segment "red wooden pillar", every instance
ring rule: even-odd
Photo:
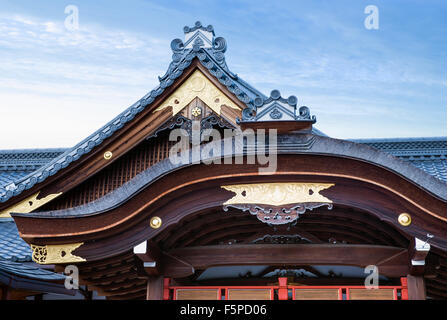
[[[403,277],[401,279],[401,284],[402,288],[401,293],[401,300],[408,300],[408,293],[407,278]]]
[[[164,295],[163,288],[163,282],[164,280],[162,276],[150,276],[152,277],[148,277],[147,286],[147,291],[146,300],[162,300]]]
[[[281,300],[288,300],[288,295],[287,278],[285,277],[282,277],[278,278],[279,285],[278,294],[278,299]]]
[[[169,300],[170,298],[170,288],[169,290],[170,282],[171,278],[164,278],[163,289],[163,300]]]

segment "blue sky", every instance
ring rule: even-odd
[[[296,95],[300,105],[307,105],[317,117],[316,127],[335,138],[367,138],[447,136],[447,2],[443,0],[421,1],[412,0],[292,1],[147,1],[139,0],[113,1],[10,1],[0,0],[0,149],[50,147],[70,147],[89,135],[156,86],[158,76],[164,74],[171,59],[170,41],[175,38],[183,38],[183,25],[193,26],[195,21],[213,25],[217,36],[224,36],[228,45],[226,59],[231,70],[267,95],[274,89],[279,89],[283,96]],[[64,26],[66,5],[76,5],[79,10],[79,31],[69,31]],[[379,30],[367,30],[364,25],[366,5],[375,5],[379,10]]]

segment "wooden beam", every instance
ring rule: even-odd
[[[144,289],[141,290],[134,293],[125,294],[119,295],[107,296],[107,300],[136,300],[136,299],[140,300],[144,300],[146,294]]]
[[[300,266],[298,267],[304,270],[313,274],[319,278],[322,278],[326,276],[324,275],[315,268],[312,266]]]
[[[180,259],[171,255],[161,251],[157,245],[151,241],[146,241],[133,248],[134,252],[143,263],[143,267],[144,271],[150,278],[162,275],[173,277],[175,278],[180,277],[186,277],[194,274],[194,268]]]
[[[413,238],[410,243],[409,252],[409,256],[410,274],[419,276],[424,274],[426,265],[426,258],[430,250],[430,244],[427,243],[427,241],[423,241],[417,238]]]
[[[126,253],[119,255],[103,259],[98,261],[92,262],[83,263],[82,266],[83,271],[87,272],[94,268],[96,269],[101,268],[119,265],[129,262],[130,263],[135,259],[134,254],[130,251],[126,252]]]
[[[177,241],[192,234],[196,237],[199,232],[203,231],[203,226],[206,225],[207,229],[211,229],[210,232],[212,232],[214,227],[221,224],[224,221],[247,218],[247,214],[242,212],[235,212],[231,211],[224,215],[222,213],[222,209],[218,208],[220,209],[206,214],[205,216],[201,215],[191,221],[187,222],[179,228],[175,229],[175,232],[171,233],[166,232],[162,237],[158,237],[156,241],[164,241],[164,248],[169,248],[173,246]],[[166,240],[164,239],[166,236]]]
[[[146,285],[145,283],[141,285],[134,285],[126,288],[122,288],[114,290],[110,290],[106,291],[107,295],[119,296],[124,295],[125,295],[141,291],[146,289]]]
[[[93,285],[100,286],[109,284],[113,282],[119,282],[137,279],[139,279],[138,275],[125,273],[123,274],[118,274],[114,276],[107,277],[91,280],[88,278],[84,278],[84,283],[87,285]]]
[[[162,270],[161,262],[162,254],[157,244],[152,241],[147,241],[134,248],[134,253],[143,263],[143,267],[145,272],[150,276],[157,276],[161,274],[161,268]]]
[[[163,270],[163,274],[165,277],[176,278],[181,278],[189,276],[195,274],[195,268],[189,263],[178,257],[165,253],[162,260]]]
[[[3,286],[1,287],[0,288],[1,300],[7,300],[8,296],[8,288],[7,286]]]
[[[93,279],[97,278],[101,278],[105,277],[109,275],[115,275],[118,273],[126,273],[135,267],[131,264],[124,264],[120,265],[118,265],[118,266],[105,268],[101,270],[87,272],[83,273],[82,269],[80,273],[81,277]]]
[[[183,286],[193,285],[204,286],[262,286],[277,285],[278,282],[277,277],[269,278],[255,277],[253,278],[236,278],[218,279],[202,280],[195,283],[191,283],[182,279],[177,281],[176,285]],[[330,285],[337,286],[363,286],[364,284],[365,278],[361,278],[327,277],[328,276],[320,278],[301,278],[297,277],[290,281],[288,285],[324,286]],[[378,284],[383,285],[399,285],[399,283],[389,281],[382,281]]]
[[[218,245],[180,248],[169,251],[170,256],[190,265],[194,269],[204,269],[215,266],[248,265],[344,265],[360,266],[375,265],[380,264],[379,273],[391,277],[399,277],[408,274],[408,256],[407,249],[395,247],[368,245],[315,244],[260,244],[258,245]],[[168,272],[176,269],[175,260],[171,260],[168,267],[166,263],[165,276],[174,277]]]
[[[124,290],[130,287],[132,287],[145,284],[147,282],[143,279],[134,279],[132,280],[127,280],[117,283],[110,284],[106,285],[102,285],[102,283],[100,286],[103,291],[108,291],[112,292],[115,290],[123,289]]]
[[[426,298],[426,290],[424,278],[419,276],[408,275],[407,277],[408,293],[408,299],[411,300],[425,300]]]
[[[162,300],[163,298],[163,276],[159,276],[155,277],[149,277],[147,283],[147,289],[146,300]]]
[[[351,208],[341,207],[336,207],[330,211],[317,210],[314,212],[312,212],[312,216],[316,217],[341,218],[350,221],[358,222],[371,229],[379,231],[379,233],[383,233],[389,240],[396,242],[398,246],[406,247],[408,243],[407,239],[395,229],[391,226],[381,221],[375,217],[359,210],[355,210]],[[393,244],[387,243],[388,246]]]

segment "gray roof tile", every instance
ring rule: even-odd
[[[22,170],[18,170],[16,171],[10,170],[6,171],[0,171],[0,187],[4,187],[11,184],[20,179],[34,171]]]
[[[7,150],[0,150],[0,188],[4,188],[9,185],[14,186],[14,183],[24,178],[42,166],[63,153],[67,149],[59,148],[53,148],[49,149],[29,149]]]
[[[31,256],[32,252],[28,244],[20,238],[16,225],[12,219],[0,219],[0,273],[5,273],[38,280],[49,281],[64,280],[65,276],[51,271],[40,268],[37,264],[33,263]]]
[[[20,238],[16,225],[12,219],[0,219],[0,260],[7,260],[15,262],[27,262],[32,261],[31,254],[31,250],[29,246],[25,241]]]
[[[439,179],[446,181],[447,181],[447,161],[446,159],[440,160],[442,159],[436,159],[434,160],[409,160],[412,164],[428,173],[429,174],[434,176]]]
[[[351,141],[364,144],[393,155],[405,161],[409,162],[420,169],[441,180],[447,181],[447,137],[432,137],[428,138],[399,138],[377,139],[363,139],[351,140]]]
[[[4,260],[0,260],[0,272],[4,272],[22,277],[47,281],[51,281],[64,280],[65,276],[61,274],[56,273],[41,268],[33,263],[21,263]]]

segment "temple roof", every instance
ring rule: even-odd
[[[73,147],[65,150],[62,154],[55,157],[30,174],[23,174],[20,178],[18,173],[9,180],[7,176],[3,178],[3,182],[0,186],[0,202],[4,202],[48,178],[100,145],[104,140],[110,137],[149,105],[169,87],[173,84],[176,79],[183,74],[184,70],[188,68],[194,58],[198,59],[202,65],[208,69],[211,74],[242,102],[248,107],[254,107],[253,101],[257,97],[267,98],[260,92],[241,79],[238,75],[230,71],[226,63],[224,54],[227,48],[225,39],[221,37],[214,37],[214,31],[211,26],[203,28],[200,22],[196,22],[195,28],[184,27],[185,43],[179,39],[174,39],[171,43],[171,48],[173,52],[172,60],[165,75],[159,77],[159,85],[121,113],[107,124]],[[202,41],[190,42],[193,37]],[[14,183],[4,183],[10,181]]]
[[[227,47],[225,39],[221,37],[215,37],[214,29],[211,25],[204,27],[200,22],[196,22],[194,26],[184,28],[185,40],[175,39],[171,42],[172,60],[166,73],[158,79],[160,84],[108,123],[73,147],[66,149],[14,150],[0,151],[0,202],[4,202],[43,181],[96,148],[146,108],[181,76],[195,58],[223,85],[238,99],[247,107],[242,112],[243,118],[254,110],[265,108],[267,111],[258,115],[270,117],[287,118],[287,108],[294,107],[294,112],[290,117],[296,120],[302,118],[316,120],[310,117],[309,109],[304,106],[298,107],[296,96],[291,96],[287,99],[281,97],[278,90],[273,90],[272,94],[268,97],[244,81],[229,69],[226,63],[225,54]],[[417,167],[438,178],[447,181],[446,138],[414,138],[410,139],[372,140],[352,140],[364,144],[366,144],[409,161]],[[313,134],[324,135],[321,131],[313,129]]]
[[[194,27],[184,27],[185,40],[175,39],[171,42],[172,60],[166,73],[159,78],[159,85],[101,128],[71,148],[0,150],[0,203],[6,201],[50,177],[99,146],[121,128],[149,106],[178,79],[191,64],[195,58],[230,92],[245,105],[240,122],[270,121],[306,121],[314,123],[315,118],[307,107],[298,105],[298,100],[294,95],[284,99],[278,90],[273,90],[268,97],[244,81],[229,69],[225,61],[226,43],[224,38],[215,36],[214,28],[210,25],[206,27],[197,21]],[[312,133],[317,136],[309,135],[316,147],[312,152],[319,153],[330,152],[371,162],[404,175],[423,187],[427,186],[444,192],[443,183],[414,168],[415,167],[442,181],[447,183],[447,137],[418,138],[370,139],[354,139],[346,141],[329,138],[319,130],[312,128]],[[13,219],[3,217],[0,221],[0,278],[24,277],[44,281],[64,281],[65,276],[41,268],[32,262],[30,246],[20,237]],[[56,216],[61,213],[74,216],[81,214],[92,215],[109,209],[127,200],[130,194],[135,194],[146,185],[148,181],[164,174],[173,168],[157,162],[153,167],[134,178],[131,184],[126,184],[97,200],[84,205],[62,210],[58,213],[48,212],[40,216]],[[393,157],[400,158],[408,163],[401,162]]]

